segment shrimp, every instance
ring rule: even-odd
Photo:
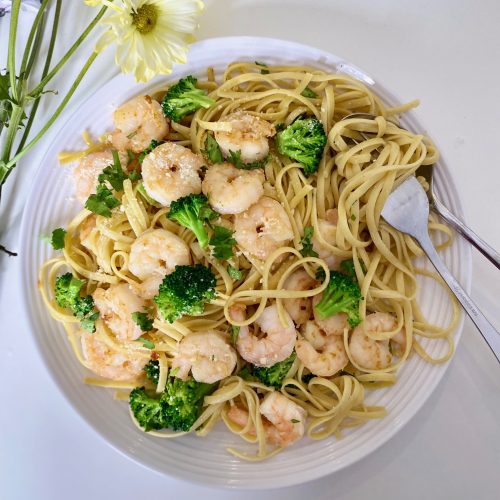
[[[343,337],[338,335],[328,335],[313,321],[308,321],[301,330],[304,337],[303,339],[298,339],[295,345],[296,355],[304,365],[307,368],[315,375],[323,377],[329,377],[341,370],[347,365],[349,360],[344,345]]]
[[[135,340],[141,336],[141,329],[132,319],[132,313],[145,310],[145,301],[136,295],[128,284],[122,283],[123,284],[112,285],[106,290],[101,288],[97,288],[92,295],[96,306],[102,318],[108,327],[119,339],[126,340]]]
[[[204,159],[187,148],[171,142],[167,142],[157,147],[143,159],[142,172],[144,187],[148,195],[156,201],[167,207],[174,201],[181,197],[194,193],[198,195],[201,191],[201,180],[199,174],[200,169],[205,165]]]
[[[273,365],[285,359],[290,356],[293,350],[297,334],[292,320],[285,310],[284,314],[287,325],[285,328],[281,323],[276,304],[266,307],[262,313],[256,321],[257,324],[266,335],[264,338],[259,338],[250,333],[249,326],[241,326],[239,332],[236,346],[239,353],[245,360],[257,366],[268,367]],[[237,321],[242,321],[246,318],[244,311],[245,307],[239,304],[234,304],[230,309],[231,316]]]
[[[321,320],[315,308],[316,304],[320,302],[324,294],[320,294],[315,296],[314,296],[312,301],[313,307],[314,319],[317,325],[328,335],[343,335],[345,328],[348,328],[348,317],[346,313],[339,313]]]
[[[293,230],[287,214],[285,210],[279,202],[271,198],[263,196],[260,200],[244,212],[234,216],[234,237],[241,247],[258,258],[264,260],[268,258],[274,251],[283,246],[293,238]]]
[[[395,329],[397,325],[396,319],[392,314],[381,312],[377,312],[369,315],[365,318],[365,321],[354,329],[349,340],[349,347],[352,359],[356,364],[365,369],[376,370],[387,368],[392,363],[392,356],[389,346],[390,341],[394,341],[404,350],[406,347],[406,337],[403,330],[396,333],[391,339],[381,340],[375,340],[368,336],[365,332],[387,332]]]
[[[203,193],[207,195],[211,206],[218,212],[222,214],[235,214],[243,212],[256,202],[263,196],[264,192],[263,184],[265,179],[264,173],[261,169],[255,170],[245,170],[239,169],[228,163],[224,163],[215,165],[209,168],[202,183],[202,187]]]
[[[130,150],[135,153],[139,153],[148,147],[152,140],[161,140],[169,133],[169,126],[159,103],[151,98],[148,94],[144,96],[137,96],[116,109],[113,114],[113,118],[116,129],[111,135],[111,140],[114,147],[120,150]]]
[[[326,219],[318,219],[318,223],[319,231],[323,239],[332,246],[336,246],[336,234],[338,219],[338,209],[330,209],[325,212]],[[317,235],[313,234],[312,240],[313,250],[317,252],[320,259],[324,260],[330,269],[338,271],[342,258],[332,253],[330,249],[320,242]]]
[[[114,161],[111,150],[106,150],[99,152],[91,153],[82,158],[73,170],[73,177],[75,185],[75,193],[76,197],[80,202],[84,203],[91,194],[95,194],[99,175],[106,167],[113,164]],[[126,165],[126,156],[121,153],[119,154],[121,165]]]
[[[304,409],[278,392],[274,391],[267,394],[260,405],[259,411],[264,418],[262,422],[266,438],[266,441],[281,447],[287,446],[298,440],[304,435],[305,427],[305,422],[307,415]],[[228,418],[235,423],[243,428],[247,425],[249,416],[247,411],[235,405],[230,407],[227,413]],[[254,425],[249,430],[250,435],[255,436],[256,434]]]
[[[225,158],[230,156],[231,152],[239,151],[241,154],[241,160],[245,163],[249,163],[263,159],[269,154],[269,147],[268,138],[274,136],[276,131],[273,125],[263,119],[240,110],[229,115],[223,118],[222,121],[227,122],[231,125],[232,129],[230,132],[215,132],[215,138]]]
[[[301,325],[310,319],[312,312],[312,305],[310,297],[301,297],[303,298],[287,299],[283,299],[284,306],[287,311],[296,325]],[[310,290],[316,287],[318,283],[315,279],[311,278],[307,272],[303,269],[299,269],[290,275],[284,282],[284,289],[288,290],[301,291]]]
[[[164,229],[154,229],[145,232],[134,241],[131,247],[128,266],[130,271],[140,279],[142,280],[142,284],[137,287],[138,292],[143,298],[150,299],[157,293],[164,276],[174,271],[177,265],[189,265],[191,262],[189,246],[178,236]]]
[[[133,350],[125,353],[114,349],[102,341],[94,334],[82,331],[81,336],[82,353],[86,361],[87,368],[104,378],[119,381],[134,381],[143,374],[143,369],[148,360],[147,358],[134,356]]]
[[[230,376],[236,365],[237,357],[235,350],[227,342],[223,335],[215,331],[210,330],[205,332],[198,332],[192,333],[182,339],[178,347],[178,350],[172,364],[172,369],[178,369],[176,376],[181,379],[185,380],[191,370],[193,378],[198,382],[213,383]]]

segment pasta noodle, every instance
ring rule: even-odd
[[[442,282],[434,273],[416,267],[413,261],[423,253],[411,238],[389,227],[379,216],[389,192],[422,165],[433,165],[439,156],[429,138],[400,128],[397,115],[419,104],[415,102],[389,109],[368,87],[350,77],[307,67],[276,66],[263,69],[258,64],[239,62],[228,65],[218,85],[210,67],[207,81],[198,83],[216,103],[180,123],[173,123],[166,139],[188,147],[195,153],[203,155],[207,133],[232,130],[224,118],[240,109],[276,125],[287,126],[305,114],[320,120],[327,135],[327,144],[316,175],[306,176],[300,164],[272,150],[265,168],[264,196],[278,201],[286,212],[294,235],[288,244],[272,252],[266,260],[260,260],[239,245],[228,263],[243,273],[241,280],[231,278],[224,264],[213,257],[209,249],[201,249],[192,232],[167,218],[168,211],[143,195],[138,184],[126,179],[118,196],[121,205],[108,218],[83,210],[68,224],[63,255],[48,260],[40,270],[40,291],[52,317],[63,324],[76,357],[85,367],[89,365],[79,341],[78,319],[55,303],[53,292],[57,276],[68,270],[86,280],[86,293],[123,282],[134,288],[142,283],[129,269],[130,248],[137,238],[152,228],[163,228],[180,237],[189,248],[193,262],[210,266],[217,277],[217,296],[200,316],[184,316],[170,324],[156,314],[151,332],[142,335],[154,344],[154,354],[161,365],[157,391],[163,390],[180,341],[195,332],[218,331],[227,337],[230,325],[241,328],[250,325],[258,332],[255,323],[268,305],[276,303],[280,322],[286,324],[284,300],[312,298],[325,290],[330,272],[323,258],[301,255],[304,228],[311,227],[316,238],[338,261],[352,259],[362,296],[360,315],[363,320],[373,311],[393,314],[397,326],[388,332],[364,332],[372,340],[384,343],[402,331],[405,340],[387,368],[367,369],[355,361],[351,348],[349,328],[345,328],[342,338],[349,365],[331,377],[316,376],[296,357],[279,391],[308,414],[306,435],[314,440],[341,436],[343,430],[386,415],[385,408],[365,404],[365,392],[396,382],[398,369],[413,354],[431,363],[444,363],[453,353],[453,333],[459,317],[455,301],[453,319],[446,327],[428,324],[416,300],[418,274]],[[234,374],[220,381],[216,390],[204,399],[203,410],[192,428],[200,436],[206,435],[221,419],[230,431],[256,446],[255,456],[231,448],[230,452],[245,460],[263,460],[282,449],[268,446],[265,428],[272,424],[260,414],[262,397],[274,389],[254,380],[238,376],[248,363],[239,356]],[[102,318],[96,322],[95,338],[113,351],[147,362],[152,352],[140,342],[120,339],[111,332]],[[285,290],[285,282],[295,271],[304,270],[312,279],[320,268],[327,278],[309,290]],[[117,399],[124,399],[123,391],[137,386],[136,382],[86,378],[85,383],[118,389]],[[420,338],[445,341],[449,349],[439,360],[430,357],[420,343]],[[87,140],[87,149],[81,153],[64,154],[61,159],[71,161],[110,147],[104,136],[98,144]],[[334,207],[339,211],[334,243],[322,232],[323,222]],[[428,224],[431,233],[447,237],[440,249],[452,244],[452,232],[431,216]],[[239,426],[228,413],[235,406],[248,414],[247,423]],[[234,304],[247,305],[247,318],[237,322],[230,313]],[[175,438],[186,433],[150,431],[153,436]],[[228,228],[232,222],[232,215],[220,215]],[[307,88],[314,97],[304,97]]]

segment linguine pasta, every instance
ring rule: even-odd
[[[304,114],[320,120],[327,135],[327,144],[316,175],[305,176],[300,164],[278,153],[273,145],[265,169],[264,195],[281,203],[293,229],[293,239],[262,261],[238,245],[228,263],[215,259],[209,248],[201,249],[191,231],[168,219],[168,210],[142,194],[137,183],[125,179],[122,192],[116,194],[121,204],[110,217],[96,216],[84,208],[68,225],[63,254],[46,262],[40,270],[40,291],[52,317],[63,324],[78,361],[88,367],[80,342],[79,319],[55,303],[53,295],[56,277],[69,270],[86,281],[86,293],[124,282],[134,288],[142,283],[128,268],[132,242],[151,228],[163,228],[175,234],[189,246],[192,262],[210,266],[217,278],[216,296],[200,316],[184,316],[170,324],[155,313],[153,329],[142,336],[154,344],[154,358],[159,361],[160,370],[157,391],[162,392],[181,340],[193,333],[214,330],[229,338],[229,326],[256,328],[255,323],[268,305],[276,304],[280,319],[284,325],[284,299],[310,298],[324,291],[330,272],[324,259],[301,255],[301,240],[305,227],[312,227],[319,242],[340,260],[352,259],[363,298],[359,311],[362,319],[373,311],[392,313],[398,326],[392,331],[366,334],[377,342],[391,339],[399,331],[405,335],[404,348],[394,354],[391,365],[382,369],[366,369],[355,361],[350,349],[350,329],[345,327],[342,339],[350,364],[332,377],[313,376],[297,356],[279,391],[307,412],[306,436],[315,440],[341,436],[343,430],[386,415],[386,409],[365,404],[366,392],[397,382],[397,370],[412,356],[419,356],[429,363],[444,363],[453,353],[453,333],[459,317],[455,301],[452,321],[445,327],[429,324],[416,302],[418,274],[440,281],[435,274],[416,267],[413,261],[423,253],[410,237],[400,233],[381,220],[380,212],[391,190],[420,166],[434,164],[439,156],[430,139],[399,127],[398,115],[415,106],[415,102],[395,108],[388,108],[368,87],[351,77],[307,67],[271,66],[263,74],[258,64],[238,62],[228,65],[219,84],[209,68],[207,80],[198,83],[216,103],[179,123],[172,122],[167,139],[203,155],[207,133],[223,130],[224,117],[240,109],[274,124],[289,125]],[[216,390],[204,398],[203,410],[191,430],[204,437],[221,420],[229,430],[257,447],[253,456],[231,448],[232,454],[247,460],[264,460],[281,449],[266,442],[266,422],[259,410],[263,396],[274,389],[254,380],[238,376],[247,363],[240,355],[232,375],[220,381]],[[94,336],[115,352],[131,355],[145,363],[153,354],[142,342],[118,339],[99,318]],[[321,268],[327,278],[309,290],[285,290],[284,281],[300,268],[313,278]],[[118,390],[117,399],[123,399],[123,392],[145,382],[116,381],[92,377],[85,382]],[[323,236],[320,223],[334,207],[339,211],[334,244]],[[430,357],[422,346],[421,339],[445,340],[448,352],[438,360]],[[109,147],[104,136],[99,144],[88,141],[84,153],[65,154],[63,159],[72,161]],[[446,237],[441,249],[451,244],[452,232],[430,215],[429,229]],[[227,413],[234,405],[249,414],[245,426],[234,422]],[[236,321],[229,312],[234,303],[247,306],[246,320]],[[149,431],[159,438],[177,438],[185,432]],[[227,271],[227,263],[242,272],[242,279],[233,279]],[[220,215],[227,228],[231,226],[232,215]],[[312,92],[313,98],[302,95],[307,88]],[[357,113],[371,114],[373,118],[351,115]],[[82,233],[88,244],[82,245]]]

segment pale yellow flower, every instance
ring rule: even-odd
[[[169,74],[172,70],[173,63],[185,63],[188,51],[188,44],[194,41],[193,33],[197,26],[197,18],[203,8],[203,2],[199,0],[121,0],[113,2],[106,0],[85,0],[86,4],[94,6],[101,5],[107,5],[113,12],[102,20],[101,24],[109,28],[97,42],[95,49],[98,53],[110,44],[116,45],[116,62],[125,73],[134,73],[136,80],[144,82],[159,74]]]

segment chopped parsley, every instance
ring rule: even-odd
[[[312,98],[318,97],[317,96],[317,95],[313,90],[308,87],[307,87],[302,91],[301,95],[305,97]]]
[[[214,137],[210,134],[208,134],[205,141],[205,149],[203,152],[204,156],[213,164],[222,163],[224,160],[222,152],[217,142]]]
[[[153,328],[153,319],[149,317],[147,313],[143,312],[133,312],[131,316],[132,316],[133,321],[140,327],[141,331],[146,332],[151,331]]]
[[[228,161],[233,164],[236,168],[241,169],[250,170],[262,168],[266,165],[269,160],[269,155],[261,160],[256,161],[248,163],[243,162],[241,158],[241,151],[229,151]]]
[[[313,245],[311,240],[313,236],[314,230],[312,226],[306,226],[304,229],[304,233],[300,241],[302,247],[300,253],[305,257],[309,256],[312,257],[318,257],[318,253],[313,250]]]
[[[108,218],[111,217],[111,210],[116,207],[120,205],[120,201],[113,195],[112,191],[107,188],[104,184],[98,184],[96,189],[96,193],[89,196],[85,204],[85,208],[98,215],[100,215]]]
[[[62,228],[56,228],[52,233],[50,240],[52,247],[56,250],[64,249],[65,241],[66,230]]]
[[[137,340],[137,342],[141,342],[145,348],[150,349],[154,349],[155,345],[152,341],[143,337],[139,337]]]
[[[232,340],[233,345],[236,345],[237,340],[239,335],[240,329],[240,327],[239,326],[231,325],[230,328],[231,342]]]
[[[233,235],[233,231],[224,227],[220,226],[213,226],[214,233],[210,239],[209,243],[213,248],[213,254],[217,259],[222,260],[226,260],[234,255],[232,246],[236,244],[236,240],[232,237]]]
[[[106,182],[110,184],[112,188],[116,191],[123,191],[123,183],[128,177],[127,173],[123,170],[117,150],[112,150],[113,160],[113,164],[106,166],[98,177],[98,182],[103,185],[106,185]]]
[[[268,74],[271,72],[267,69],[268,67],[268,65],[264,63],[256,61],[255,60],[255,64],[263,69],[260,70],[261,74]]]
[[[155,148],[164,143],[153,139],[148,147],[139,154],[138,159],[141,164],[146,156],[147,155],[152,152]]]

